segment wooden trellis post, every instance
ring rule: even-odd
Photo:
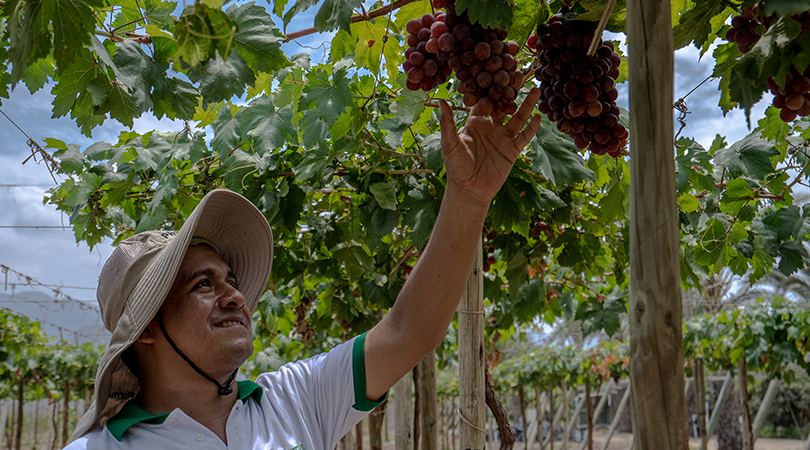
[[[629,60],[630,132],[631,151],[630,238],[630,369],[632,396],[633,432],[636,450],[688,450],[688,427],[684,389],[682,341],[682,313],[673,138],[673,71],[674,67],[671,2],[667,0],[627,0],[627,36]]]
[[[483,242],[479,240],[473,265],[464,294],[458,307],[458,315],[459,389],[459,441],[461,450],[483,450],[485,445],[486,396],[485,391],[485,375],[486,353],[484,347],[483,271]]]

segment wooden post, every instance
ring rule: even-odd
[[[550,444],[550,450],[553,450],[553,436],[554,428],[556,420],[553,419],[553,405],[554,407],[553,398],[553,388],[550,387],[548,390],[548,417],[550,424],[549,434],[550,438],[549,440]],[[541,450],[545,450],[545,443],[543,443]]]
[[[568,389],[567,384],[565,380],[563,380],[561,390],[562,388],[563,400],[563,415],[564,419],[563,434],[563,440],[562,449],[568,450],[569,446],[568,444],[569,428],[568,403],[569,400],[568,395]]]
[[[634,438],[636,450],[688,450],[688,426],[684,388],[682,341],[682,314],[678,226],[673,141],[673,73],[674,65],[670,0],[627,0],[627,35],[629,62],[630,134],[631,149],[630,242],[631,275],[630,280],[630,365]]]
[[[695,383],[695,400],[698,418],[698,430],[703,448],[708,448],[708,436],[706,432],[706,424],[705,379],[702,362],[699,359],[694,362],[693,376]]]
[[[420,365],[417,364],[412,371],[414,386],[414,398],[413,437],[413,450],[418,450],[421,431],[421,409],[420,388],[419,389],[420,382],[419,369]]]
[[[24,391],[25,381],[23,377],[20,377],[18,384],[17,422],[17,426],[15,432],[15,437],[14,446],[15,450],[21,450],[21,438],[24,414],[23,415],[24,399]]]
[[[63,447],[67,445],[69,422],[69,416],[70,406],[69,402],[70,398],[70,385],[69,381],[65,378],[63,386],[64,407],[63,416],[63,423],[62,432],[61,443]]]
[[[707,431],[706,434],[709,438],[714,432],[715,427],[719,418],[720,412],[731,389],[731,377],[729,373],[725,379],[711,414]],[[699,450],[703,450],[708,449],[708,446],[704,446],[703,442],[700,443]]]
[[[551,450],[553,450],[553,431],[560,419],[564,414],[567,418],[567,405],[571,398],[572,392],[564,390],[561,392],[562,398],[561,404],[556,414],[551,422],[550,430],[551,430],[547,439],[551,444]],[[567,428],[567,419],[564,426],[564,429]],[[563,386],[566,384],[563,380]]]
[[[408,372],[394,387],[395,415],[396,432],[395,430],[395,450],[413,450],[413,403],[411,387],[412,381],[412,375]]]
[[[373,410],[368,417],[369,429],[369,444],[370,450],[382,450],[382,435],[383,421],[386,403],[382,403]]]
[[[0,446],[2,443],[2,437],[7,435],[7,430],[9,426],[8,420],[9,416],[10,404],[13,402],[10,400],[2,400],[0,403],[0,424],[3,428],[3,432],[0,435]]]
[[[580,396],[576,406],[566,429],[565,428],[565,433],[566,439],[570,434],[571,430],[578,420],[579,415],[584,404],[582,400],[582,396]],[[564,450],[567,450],[568,447],[563,447]],[[566,446],[568,441],[565,441]]]
[[[592,436],[594,420],[598,419],[599,416],[607,403],[608,397],[615,384],[614,379],[610,379],[607,384],[593,413],[589,413],[590,418],[589,420],[588,435],[588,439],[585,439],[581,448],[584,449],[586,444],[586,442],[588,446],[592,450],[592,443],[593,439]]]
[[[749,399],[747,387],[747,369],[745,357],[741,356],[738,361],[738,391],[741,411],[743,420],[742,423],[743,450],[753,450],[753,444],[754,440],[753,435],[751,413],[750,415]]]
[[[363,450],[363,421],[361,420],[355,427],[355,450]]]
[[[602,447],[601,450],[606,450],[615,431],[621,418],[621,416],[625,408],[629,398],[630,392],[630,388],[628,386],[618,406],[616,414],[613,419]]]
[[[422,360],[419,364],[420,381],[419,385],[421,404],[421,437],[420,441],[422,450],[438,450],[438,442],[437,409],[438,403],[437,399],[436,382],[435,352],[431,350]]]
[[[592,436],[593,426],[593,410],[590,392],[590,383],[586,381],[585,384],[585,392],[584,399],[586,407],[587,417],[587,427],[586,436],[583,442],[583,449],[587,446],[588,450],[593,450]]]
[[[524,440],[524,450],[528,450],[529,446],[528,439],[528,432],[526,412],[525,397],[525,390],[523,385],[519,385],[518,389],[519,411],[520,409],[521,423],[523,428]]]
[[[458,321],[459,385],[459,442],[461,450],[482,450],[485,445],[486,396],[484,379],[486,360],[486,353],[484,347],[483,270],[483,242],[479,241],[470,275],[463,295],[458,307]]]
[[[754,441],[758,438],[768,413],[779,390],[781,385],[780,380],[776,379],[772,379],[769,384],[768,388],[755,417],[753,424],[753,433]]]

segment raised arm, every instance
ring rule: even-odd
[[[388,315],[368,333],[365,343],[367,394],[370,399],[379,398],[429,352],[437,347],[444,337],[464,290],[490,203],[507,178],[518,156],[538,130],[540,123],[540,115],[530,116],[541,92],[535,88],[529,94],[517,113],[504,125],[495,119],[471,114],[461,133],[457,131],[449,105],[441,99],[441,142],[447,174],[447,184],[439,214],[428,245],[415,266]]]

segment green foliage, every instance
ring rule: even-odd
[[[769,377],[784,378],[789,385],[795,375],[791,366],[797,365],[807,370],[809,366],[806,357],[810,345],[808,343],[808,321],[810,314],[804,307],[777,297],[772,304],[757,304],[721,312],[711,315],[698,316],[685,322],[683,338],[684,354],[687,359],[700,359],[708,370],[735,370],[739,358],[745,358],[748,371],[762,371]]]

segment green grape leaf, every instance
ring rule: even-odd
[[[810,11],[810,0],[785,0],[781,1],[763,3],[761,10],[764,16],[770,16],[774,14],[781,16],[790,16],[803,13],[803,12]]]
[[[184,60],[193,67],[197,67],[219,56],[223,60],[228,60],[232,49],[238,24],[219,8],[212,8],[202,2],[198,2],[188,6],[175,24],[173,32],[177,42],[178,48]]]
[[[177,2],[160,0],[141,0],[143,5],[143,16],[149,24],[156,25],[163,29],[169,29],[173,26],[174,22],[173,12],[177,9]]]
[[[284,14],[283,19],[285,30],[286,33],[286,27],[296,15],[319,3],[319,0],[296,0],[292,7]]]
[[[762,217],[762,223],[777,234],[776,236],[779,241],[786,241],[790,239],[802,240],[803,237],[802,228],[804,224],[801,214],[801,210],[795,206],[789,206]]]
[[[255,150],[262,152],[269,150],[278,152],[287,142],[294,145],[298,143],[297,131],[292,124],[293,113],[289,106],[280,109],[275,112],[270,99],[266,97],[260,97],[249,106],[240,110],[237,116],[242,132],[247,136],[252,138]]]
[[[485,2],[477,0],[457,0],[455,4],[456,11],[459,15],[467,11],[469,18],[472,23],[477,23],[486,28],[495,28],[508,29],[511,27],[513,19],[513,0],[489,0]]]
[[[390,180],[390,181],[373,184],[368,188],[381,208],[394,211],[397,210],[396,180]]]
[[[318,117],[329,127],[333,125],[339,117],[353,102],[352,93],[349,87],[350,80],[346,78],[346,70],[336,71],[331,78],[325,70],[317,70],[308,74],[308,83],[304,88],[298,103],[300,111],[313,108]]]
[[[695,261],[699,264],[709,267],[719,267],[724,265],[722,259],[725,253],[728,237],[726,228],[720,220],[713,218],[706,223],[706,229],[702,231],[698,245],[694,250]]]
[[[409,190],[400,207],[406,211],[403,218],[402,224],[410,228],[409,238],[411,242],[416,248],[421,249],[426,243],[431,233],[438,215],[440,201],[431,195],[427,186],[422,185],[418,188]]]
[[[399,94],[390,107],[391,111],[394,115],[401,123],[410,125],[414,123],[420,116],[425,107],[425,103],[429,98],[428,93],[421,90],[413,91],[406,89],[402,89]],[[405,74],[400,74],[401,85],[405,86]]]
[[[594,173],[584,165],[584,161],[580,155],[576,153],[576,148],[572,142],[564,139],[551,122],[544,122],[531,142],[526,154],[532,161],[532,170],[538,172],[558,187],[570,186],[578,182],[594,180]]]
[[[319,31],[330,31],[339,28],[345,30],[350,30],[351,18],[354,8],[359,8],[362,4],[362,0],[325,0],[321,7],[315,15],[314,24],[315,28]]]
[[[51,93],[54,95],[52,114],[53,118],[64,116],[72,111],[79,95],[85,92],[90,83],[100,75],[105,76],[89,51],[85,50],[68,68],[57,74],[54,78],[57,82],[52,89]]]
[[[321,177],[324,171],[331,160],[328,149],[324,146],[319,146],[305,152],[303,158],[299,164],[292,169],[298,181]]]
[[[9,0],[3,4],[3,16],[8,17],[7,30],[9,37],[8,59],[12,63],[11,82],[13,86],[24,77],[27,67],[39,59],[47,57],[51,50],[51,35],[48,29],[50,18],[45,10],[48,2],[40,1]]]
[[[712,191],[714,188],[714,179],[711,173],[713,168],[710,156],[699,143],[692,139],[686,138],[680,138],[677,143],[679,147],[678,155],[676,158],[676,187],[678,193],[683,193],[687,191],[692,187],[699,191]]]
[[[808,259],[808,255],[807,251],[801,243],[796,241],[786,241],[780,246],[779,251],[780,262],[779,263],[778,270],[787,276],[805,267],[805,260]]]
[[[28,67],[22,79],[31,94],[33,94],[44,86],[55,73],[53,58],[47,57],[38,60],[33,64]]]
[[[732,178],[743,176],[749,176],[762,181],[770,174],[774,172],[774,167],[771,161],[772,157],[779,155],[772,143],[762,138],[760,133],[756,132],[747,136],[730,147],[716,151],[714,155],[714,162],[718,167],[715,171],[725,168],[727,175]]]
[[[238,53],[234,53],[225,61],[218,53],[215,58],[209,60],[200,71],[195,70],[189,71],[189,78],[194,82],[200,82],[200,90],[203,96],[202,108],[206,108],[208,104],[230,99],[234,96],[240,97],[244,94],[246,86],[252,86],[255,81],[255,76]]]
[[[382,17],[371,21],[362,21],[351,25],[351,35],[357,37],[357,43],[353,52],[355,56],[355,64],[360,67],[365,67],[375,75],[379,75],[382,61],[381,54],[384,56],[389,80],[396,80],[400,66],[404,58],[404,50],[399,40],[390,35],[388,28],[388,18]],[[352,40],[343,38],[348,41]]]
[[[536,31],[538,25],[541,21],[541,10],[548,15],[548,8],[546,3],[539,4],[536,0],[515,0],[514,15],[513,21],[509,29],[508,39],[516,41],[521,47],[526,41],[530,35]]]
[[[330,136],[329,130],[326,124],[321,120],[316,111],[309,110],[305,112],[304,116],[299,125],[301,132],[303,145],[307,148],[313,148],[328,140]]]
[[[87,157],[81,153],[79,144],[68,144],[65,149],[54,152],[53,156],[59,159],[61,168],[67,173],[72,174],[81,174],[91,165]],[[76,206],[75,204],[68,206]]]
[[[695,6],[680,17],[679,23],[674,24],[673,31],[674,47],[678,49],[686,46],[693,42],[698,48],[702,48],[706,45],[711,43],[715,39],[709,37],[712,33],[712,20],[716,17],[722,17],[721,23],[734,11],[730,8],[727,8],[724,0],[710,0],[706,1],[696,2]]]
[[[285,38],[275,26],[270,16],[263,7],[251,2],[241,5],[233,4],[226,10],[226,14],[237,24],[239,30],[234,37],[237,50],[250,68],[257,74],[261,72],[270,73],[291,65],[292,64],[283,53],[280,48]]]
[[[575,320],[581,321],[582,336],[586,337],[592,334],[604,330],[609,336],[613,336],[619,328],[621,323],[621,316],[627,313],[626,303],[621,300],[604,301],[600,302],[595,298],[591,298],[586,301],[579,304],[576,311]]]
[[[214,131],[214,137],[211,141],[211,147],[213,151],[222,156],[226,155],[236,148],[241,139],[242,131],[238,121],[232,116],[231,107],[226,105],[221,108],[216,120],[213,122],[212,127]]]

